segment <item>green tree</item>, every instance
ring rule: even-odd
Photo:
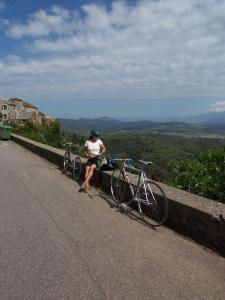
[[[221,202],[225,203],[225,146],[219,148],[207,150],[202,152],[193,159],[189,160],[176,160],[172,161],[170,165],[172,172],[172,177],[170,183],[177,187],[202,196]]]

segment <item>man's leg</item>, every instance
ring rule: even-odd
[[[90,167],[88,164],[85,168],[85,176],[84,180],[85,182],[87,178],[89,173]]]
[[[93,175],[95,168],[96,170],[96,165],[94,164],[93,163],[90,167],[88,174],[86,180],[85,178],[84,186],[88,187],[89,186],[89,182]]]

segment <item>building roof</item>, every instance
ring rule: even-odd
[[[38,108],[31,104],[31,103],[23,101],[23,106],[26,107],[31,108],[38,109]]]
[[[24,101],[24,100],[14,97],[9,99],[8,100],[8,101],[13,100],[20,101]]]
[[[7,101],[19,101],[23,102],[23,106],[29,108],[39,109],[30,103],[21,99],[14,97],[12,98],[11,98]]]

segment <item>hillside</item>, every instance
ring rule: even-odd
[[[81,118],[76,120],[72,119],[57,119],[59,120],[62,131],[71,132],[75,131],[81,134],[88,134],[91,128],[97,128],[101,130],[104,135],[121,132],[140,131],[174,135],[189,136],[204,137],[225,136],[225,129],[222,125],[216,124],[204,124],[202,123],[194,124],[182,122],[154,122],[150,121],[126,122],[121,121],[107,117],[102,118],[90,119]]]
[[[101,118],[91,119],[85,119],[83,118],[75,120],[71,119],[58,119],[59,122],[63,131],[77,131],[81,133],[85,134],[90,131],[90,129],[94,127],[98,128],[105,134],[113,133],[121,131],[147,131],[165,133],[196,133],[200,131],[200,130],[204,130],[204,127],[193,125],[188,123],[178,122],[154,122],[146,120],[147,121],[129,122],[125,122],[113,119],[106,117]]]
[[[104,136],[104,141],[106,145],[108,155],[112,157],[114,156],[125,157],[136,159],[149,160],[154,162],[154,168],[157,169],[158,179],[168,176],[169,166],[169,162],[174,159],[191,159],[202,150],[216,147],[224,144],[225,140],[205,138],[189,138],[178,136],[172,136],[159,134],[139,132],[135,132],[122,133]]]

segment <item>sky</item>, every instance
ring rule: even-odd
[[[13,97],[21,98],[34,104],[41,110],[59,118],[99,117],[106,116],[121,119],[142,119],[157,120],[182,119],[189,116],[210,112],[220,112],[225,110],[225,0],[148,0],[112,1],[100,0],[96,1],[80,0],[0,0],[0,98],[7,99]]]

